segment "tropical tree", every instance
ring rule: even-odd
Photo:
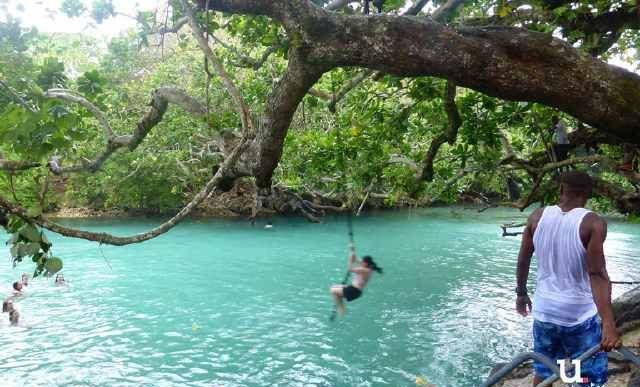
[[[320,212],[348,200],[301,194],[275,183],[274,177],[304,186],[296,175],[301,169],[318,179],[324,174],[328,186],[357,189],[368,194],[374,185],[401,185],[408,195],[441,196],[452,183],[471,176],[484,176],[487,183],[498,188],[503,181],[529,190],[515,205],[522,209],[534,201],[545,200],[553,191],[553,174],[560,166],[602,164],[608,172],[597,178],[597,193],[612,200],[622,212],[640,213],[640,196],[630,188],[640,181],[640,174],[616,169],[614,157],[623,143],[637,143],[640,138],[639,124],[640,76],[605,62],[608,57],[624,53],[638,42],[639,10],[635,1],[482,0],[478,1],[373,1],[379,13],[370,13],[369,1],[324,0],[171,0],[163,17],[142,11],[135,17],[139,22],[138,44],[149,44],[149,36],[174,37],[176,42],[190,44],[185,34],[190,33],[205,60],[199,71],[205,80],[205,99],[172,85],[158,85],[144,114],[121,121],[135,129],[114,129],[108,98],[101,92],[108,76],[88,71],[71,88],[59,61],[53,58],[34,65],[23,48],[32,35],[10,23],[2,26],[10,32],[0,39],[4,55],[0,66],[4,124],[1,130],[3,158],[0,167],[3,171],[63,175],[97,172],[116,164],[125,176],[136,171],[124,154],[144,147],[173,104],[192,117],[189,122],[208,128],[205,141],[217,158],[208,179],[175,216],[151,231],[125,238],[64,227],[31,210],[20,198],[0,196],[0,206],[10,215],[61,234],[117,245],[141,242],[164,233],[181,221],[216,188],[228,190],[238,178],[250,179],[257,186],[253,214],[262,208],[295,210],[314,220]],[[553,111],[560,111],[578,130],[572,133],[572,145],[599,143],[605,152],[551,163],[545,153],[545,128]],[[63,9],[72,17],[90,13],[99,22],[116,14],[110,1],[98,1],[90,11],[76,1],[64,1]],[[127,41],[112,42],[112,66],[121,70],[133,61]],[[216,96],[226,95],[234,114],[211,108],[211,90]],[[308,131],[305,107],[316,120]],[[300,154],[311,155],[312,163],[306,163]],[[118,94],[118,79],[109,80]],[[340,175],[349,172],[351,185]],[[325,134],[316,131],[321,126],[329,127]],[[180,131],[175,125],[162,130]]]

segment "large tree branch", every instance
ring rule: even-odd
[[[290,50],[288,66],[284,75],[278,82],[268,98],[265,114],[260,126],[258,138],[257,162],[253,172],[259,188],[265,189],[271,186],[271,177],[281,158],[285,138],[295,112],[300,102],[312,86],[328,68],[321,64],[308,64],[304,57],[304,51],[295,48]]]
[[[594,181],[594,192],[599,195],[611,199],[614,203],[619,211],[624,214],[631,214],[640,215],[640,193],[630,193],[618,186],[599,177],[591,177]]]
[[[60,166],[57,158],[52,158],[49,162],[49,167],[52,172],[57,175],[85,170],[92,172],[97,172],[113,153],[122,148],[127,148],[131,151],[135,150],[148,134],[162,119],[170,103],[176,104],[192,114],[196,116],[203,116],[207,113],[205,107],[183,91],[179,89],[171,87],[162,87],[157,89],[153,92],[152,99],[150,103],[150,109],[137,125],[132,135],[108,136],[105,150],[93,160],[86,160],[79,164],[66,167]],[[62,95],[63,90],[67,95],[72,95],[65,90],[55,89],[59,91],[51,95]],[[73,100],[65,99],[73,102],[77,102],[75,97]],[[101,116],[104,117],[104,113],[98,110]]]
[[[102,127],[105,133],[105,136],[109,141],[113,139],[114,135],[105,113],[92,103],[81,95],[70,90],[55,88],[47,90],[44,95],[47,98],[57,99],[78,104],[84,107],[94,115]]]
[[[84,239],[101,243],[121,246],[141,242],[152,239],[167,232],[174,227],[187,216],[207,197],[210,195],[217,186],[225,177],[229,169],[233,168],[239,157],[246,149],[248,142],[248,138],[243,138],[238,145],[225,160],[212,178],[205,186],[183,209],[170,219],[159,226],[147,232],[131,236],[116,236],[106,233],[98,233],[80,230],[64,226],[49,220],[41,215],[37,217],[33,218],[29,216],[26,209],[12,203],[0,195],[0,207],[4,208],[9,214],[16,215],[27,220],[32,221],[42,227],[65,236]]]
[[[557,162],[548,163],[541,166],[536,166],[525,160],[512,156],[505,158],[500,164],[510,164],[522,169],[527,170],[534,178],[534,185],[527,196],[521,201],[513,205],[521,210],[523,210],[536,200],[541,200],[548,191],[556,186],[549,183],[545,185],[541,184],[546,174],[560,168],[578,164],[588,164],[599,163],[611,166],[615,165],[615,162],[603,156],[596,155],[594,156],[578,157]],[[621,187],[593,175],[592,177],[595,183],[594,190],[598,195],[608,198],[613,201],[619,211],[623,213],[632,213],[636,214],[640,213],[640,194],[626,192]],[[636,184],[640,181],[640,174],[620,170],[620,174]]]
[[[211,3],[211,7],[217,10],[234,13],[267,15],[282,23],[294,43],[293,48],[303,56],[305,65],[326,69],[338,66],[352,66],[363,67],[400,76],[434,76],[454,81],[460,86],[474,89],[499,98],[537,102],[558,108],[589,124],[628,140],[640,140],[640,110],[636,108],[640,96],[640,76],[606,64],[580,52],[564,42],[546,34],[508,27],[453,28],[425,18],[388,15],[364,16],[339,14],[322,9],[305,0],[220,0]],[[270,118],[262,124],[273,141],[260,148],[275,151],[276,157],[267,156],[268,152],[261,152],[257,177],[263,186],[270,177],[282,151],[281,147],[286,128],[274,128]],[[290,116],[299,100],[293,105],[287,100],[284,117],[289,118],[277,122],[290,124]],[[286,86],[282,80],[279,89],[293,88],[307,92],[308,87]],[[273,104],[271,99],[268,105],[273,111]],[[422,37],[416,45],[416,36]]]
[[[335,111],[337,104],[351,91],[370,78],[377,80],[383,77],[384,73],[371,70],[363,70],[344,84],[337,93],[332,94],[331,98],[324,98],[328,93],[311,89],[310,94],[330,101],[329,108],[330,111]],[[456,9],[465,2],[463,0],[449,0],[434,11],[431,17],[433,20],[441,22],[449,18]],[[420,0],[402,14],[406,16],[416,16],[424,7],[429,0]]]
[[[499,164],[504,165],[510,164],[520,169],[523,169],[534,175],[542,174],[564,167],[580,164],[591,164],[599,162],[609,164],[613,164],[613,162],[604,156],[597,155],[572,158],[557,162],[552,162],[541,165],[535,165],[528,161],[517,157],[515,155],[511,155],[501,160]]]
[[[456,94],[456,84],[451,81],[447,81],[443,97],[444,105],[447,116],[448,123],[446,129],[434,139],[432,141],[423,162],[423,166],[420,172],[415,178],[419,181],[432,181],[434,173],[433,164],[441,145],[447,142],[453,146],[457,136],[458,130],[462,123],[462,120],[457,108],[455,100]]]
[[[42,165],[41,163],[35,162],[21,161],[1,159],[0,157],[0,170],[13,172],[26,170],[38,167]]]
[[[340,66],[363,66],[402,76],[430,75],[450,79],[462,86],[478,90],[490,95],[509,100],[522,100],[538,102],[558,108],[589,124],[627,139],[640,141],[640,113],[636,103],[640,98],[640,76],[584,55],[566,43],[545,34],[507,27],[461,28],[457,31],[435,22],[404,17],[382,16],[368,19],[355,16],[332,15],[318,22],[325,26],[322,34],[314,35],[309,56],[311,62],[332,62]],[[419,46],[415,44],[414,36],[424,37]],[[375,40],[367,37],[376,35]],[[378,34],[373,31],[385,31]]]

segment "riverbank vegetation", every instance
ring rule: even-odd
[[[640,77],[636,73],[604,63],[613,56],[625,57],[632,67],[637,63],[638,9],[635,2],[601,1],[386,1],[380,14],[362,15],[362,2],[290,0],[264,1],[231,0],[227,1],[173,1],[154,11],[141,11],[135,16],[138,27],[107,41],[85,35],[43,33],[23,25],[14,15],[29,18],[12,9],[0,25],[0,205],[5,213],[65,235],[114,244],[138,243],[167,231],[200,205],[228,191],[233,193],[225,205],[250,218],[264,211],[297,214],[317,222],[326,211],[353,211],[370,206],[428,205],[472,200],[483,208],[502,204],[522,208],[556,198],[555,178],[560,167],[587,169],[596,177],[595,209],[639,216],[638,171],[619,167],[639,142]],[[96,210],[178,215],[151,232],[127,239],[67,229],[41,215],[70,206]],[[77,0],[64,0],[60,13],[101,23],[118,13],[110,1],[94,1],[91,7]],[[570,130],[570,159],[554,160],[551,117],[557,114]]]

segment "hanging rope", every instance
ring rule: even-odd
[[[210,112],[211,99],[210,96],[210,89],[211,81],[213,76],[209,68],[209,64],[207,56],[205,54],[204,59],[204,67],[206,75],[205,93],[206,99],[206,120],[208,128],[211,129],[212,127],[212,122]],[[209,37],[210,33],[209,28],[209,1],[211,0],[206,0],[205,7],[205,31],[207,46],[209,45]]]
[[[336,139],[340,149],[339,157],[341,170],[342,174],[342,188],[346,198],[347,186],[346,182],[347,176],[347,171],[345,153],[345,147],[341,129],[337,128]],[[347,214],[347,224],[349,240],[352,247],[354,243],[352,217],[351,211],[348,207]],[[333,108],[332,112],[334,117],[334,122],[337,126],[337,111],[335,108],[335,85],[333,73],[331,73],[332,104]],[[349,205],[348,200],[345,199],[347,206]]]
[[[340,167],[342,174],[342,188],[346,196],[346,182],[347,170],[346,166],[344,142],[342,136],[342,131],[336,126],[337,130],[336,137],[336,141],[340,149],[339,157],[340,163]],[[347,226],[350,250],[350,254],[355,254],[354,239],[352,217],[351,210],[347,207]],[[335,104],[335,84],[333,74],[331,72],[331,78],[332,102],[330,106],[334,106],[331,110],[334,116],[334,123],[337,123]],[[341,283],[344,286],[348,283],[351,272],[348,269]],[[335,305],[329,319],[331,321],[335,320],[337,313],[337,305]],[[347,205],[348,207],[348,200]]]

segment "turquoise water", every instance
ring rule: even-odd
[[[66,288],[53,287],[51,280],[37,279],[28,289],[28,295],[18,303],[26,327],[10,328],[4,314],[0,323],[0,386],[415,386],[417,375],[440,387],[478,386],[495,362],[505,360],[530,347],[531,318],[520,318],[513,309],[514,274],[519,238],[501,238],[496,224],[524,217],[515,211],[497,210],[480,213],[458,209],[433,209],[370,215],[355,219],[358,251],[375,255],[386,274],[374,277],[362,299],[348,305],[347,316],[332,323],[327,320],[333,306],[327,287],[343,278],[346,262],[346,233],[344,220],[330,218],[326,224],[316,225],[297,219],[274,218],[274,230],[253,229],[247,222],[215,220],[188,221],[162,237],[145,243],[118,248],[98,245],[84,241],[54,237],[54,252],[65,259],[65,276],[71,285]],[[605,248],[611,277],[620,280],[640,279],[637,247],[640,242],[640,226],[613,222]],[[144,231],[156,221],[91,221],[72,221],[72,225],[122,234]],[[26,262],[12,270],[7,257],[0,266],[0,291],[8,295],[10,283],[33,266]],[[618,286],[613,290],[617,295],[630,287]],[[2,255],[8,257],[8,250],[2,245]]]

